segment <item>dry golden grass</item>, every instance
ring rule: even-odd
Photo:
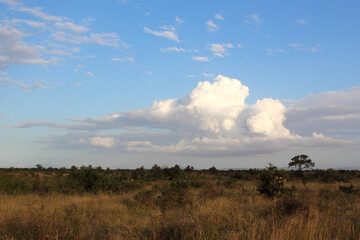
[[[189,199],[184,206],[164,209],[156,202],[158,195],[149,196],[148,201],[139,201],[134,197],[139,191],[117,195],[105,194],[76,196],[57,194],[50,194],[42,196],[32,194],[12,196],[0,195],[0,239],[272,239],[276,240],[305,239],[360,239],[360,198],[358,194],[348,194],[338,191],[338,183],[325,184],[317,183],[308,183],[305,187],[301,184],[297,184],[301,190],[295,198],[281,198],[273,200],[262,197],[255,189],[255,182],[238,181],[233,188],[227,189],[212,183],[207,188],[191,189],[185,194]],[[359,181],[353,183],[356,188],[360,187]]]

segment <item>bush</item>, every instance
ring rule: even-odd
[[[200,194],[200,198],[203,200],[212,199],[223,196],[224,191],[224,186],[221,184],[215,184],[211,182],[207,182],[202,186]]]
[[[146,191],[141,191],[137,193],[134,197],[135,200],[139,203],[145,206],[145,207],[149,207],[153,206],[154,202],[154,197],[156,193],[156,191],[152,190],[144,190]]]
[[[175,165],[174,167],[170,168],[164,168],[163,171],[164,174],[168,180],[172,180],[177,178],[181,178],[184,177],[184,174],[179,165]]]
[[[278,200],[275,205],[276,210],[281,214],[288,215],[294,214],[295,213],[300,210],[304,209],[304,203],[297,197],[293,195],[289,195],[285,194],[284,196],[279,199]]]
[[[355,193],[359,191],[357,190],[356,190],[352,184],[349,186],[341,186],[340,184],[339,188],[339,191],[349,194]]]
[[[285,191],[284,182],[285,184],[286,180],[284,176],[285,175],[284,171],[280,171],[277,167],[269,163],[268,167],[260,172],[258,176],[257,184],[257,188],[258,192],[266,196],[266,197],[273,198],[277,196],[282,195]]]
[[[187,180],[183,179],[175,179],[163,186],[161,190],[161,194],[158,198],[157,201],[157,205],[164,210],[171,208],[182,207],[187,204],[191,204],[192,200],[189,192],[189,188],[190,186]]]
[[[321,181],[322,182],[326,183],[330,183],[335,181],[342,182],[349,182],[349,177],[339,171],[336,171],[332,169],[329,169],[325,170],[315,170],[315,177]]]

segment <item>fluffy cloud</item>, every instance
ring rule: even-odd
[[[145,32],[153,35],[166,38],[174,41],[179,42],[178,35],[177,37],[176,29],[174,27],[170,26],[164,26],[160,28],[164,30],[161,31],[154,31],[146,27],[143,28]]]
[[[278,100],[269,98],[261,99],[252,105],[247,105],[245,101],[249,94],[249,88],[238,80],[219,75],[211,81],[200,82],[191,92],[180,99],[168,99],[154,102],[149,108],[111,114],[100,118],[76,119],[67,119],[77,124],[69,124],[46,122],[29,122],[21,124],[16,127],[26,127],[43,126],[76,130],[82,130],[82,134],[59,136],[55,137],[68,141],[74,147],[99,146],[119,151],[158,152],[185,155],[207,156],[242,155],[266,153],[284,150],[290,150],[313,147],[324,147],[350,145],[354,142],[329,137],[319,133],[318,129],[313,129],[309,135],[305,136],[300,135],[298,131],[293,131],[305,117],[301,118],[302,114],[301,110],[309,108],[307,101],[317,102],[321,110],[321,102],[334,96],[345,98],[351,95],[345,102],[352,100],[357,102],[353,107],[359,109],[358,103],[360,94],[358,88],[342,93],[338,92],[312,96],[310,100],[305,99],[297,101],[294,105],[287,108]],[[123,129],[124,133],[120,134],[101,134],[101,130],[108,130],[111,129]],[[359,120],[357,113],[351,117]],[[298,122],[293,118],[300,118]],[[285,116],[289,116],[288,121]]]
[[[252,106],[252,115],[247,121],[247,125],[251,132],[263,134],[271,138],[286,138],[291,137],[290,131],[283,126],[283,123],[285,119],[285,115],[286,109],[284,105],[278,100],[274,100],[270,98],[266,98],[258,101]]]
[[[240,81],[219,75],[219,76],[215,78],[213,84],[207,81],[203,82],[199,82],[198,86],[185,98],[187,103],[186,108],[190,115],[194,116],[195,118],[199,119],[199,129],[216,133],[218,133],[222,130],[231,130],[236,124],[235,122],[242,110],[243,112],[245,105],[245,99],[249,93],[248,87],[242,85]]]

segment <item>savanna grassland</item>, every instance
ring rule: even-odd
[[[205,170],[194,170],[191,166],[181,170],[179,166],[161,168],[155,165],[152,169],[139,168],[135,170],[115,170],[87,167],[64,169],[44,168],[40,166],[32,169],[0,169],[0,239],[277,239],[360,239],[360,171],[313,170],[304,172],[280,170],[271,165],[262,170],[239,170],[219,171],[215,167]]]

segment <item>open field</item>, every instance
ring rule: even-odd
[[[50,183],[47,189],[45,181],[50,181],[54,186],[56,175],[65,181],[72,173],[57,174],[56,172],[36,169],[32,174],[29,170],[20,170],[10,174],[24,177],[32,175],[39,186],[32,192],[22,192],[4,193],[4,181],[1,186],[3,192],[0,196],[0,239],[352,239],[356,240],[360,238],[360,179],[357,172],[353,172],[352,177],[344,182],[334,181],[326,182],[315,180],[303,184],[288,172],[286,186],[296,186],[294,193],[268,198],[262,195],[257,190],[256,178],[259,172],[245,171],[240,172],[228,171],[177,171],[173,177],[163,175],[155,176],[150,170],[146,170],[138,176],[128,169],[129,180],[124,178],[122,182],[129,181],[128,185],[122,185],[119,191],[110,191],[98,190],[94,192],[86,191],[79,194],[69,191],[52,191]],[[113,175],[118,173],[103,170],[104,174]]]

